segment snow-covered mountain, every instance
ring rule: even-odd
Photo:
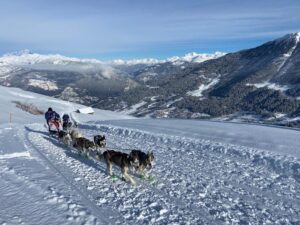
[[[227,53],[220,52],[216,52],[211,54],[203,53],[199,53],[193,52],[187,54],[183,56],[175,56],[165,59],[161,60],[153,58],[138,59],[128,60],[120,60],[122,59],[113,60],[108,63],[115,65],[129,65],[129,66],[133,65],[144,64],[148,65],[166,63],[171,63],[175,65],[180,65],[184,63],[200,63],[211,59],[215,59],[225,55]]]
[[[7,86],[12,86],[53,96],[63,99],[94,106],[95,107],[128,113],[141,117],[172,118],[210,118],[224,120],[238,120],[295,126],[300,126],[300,48],[299,41],[300,33],[296,32],[266,43],[257,47],[227,54],[222,53],[204,54],[191,53],[181,57],[173,57],[165,60],[151,59],[144,59],[127,61],[119,60],[107,62],[95,60],[70,58],[58,55],[40,55],[26,51],[24,52],[6,55],[0,58],[0,84]]]
[[[58,54],[50,54],[46,55],[34,53],[29,50],[22,50],[20,51],[4,54],[0,59],[1,62],[13,65],[23,65],[44,64],[65,65],[66,65],[74,63],[89,63],[100,64],[104,64],[102,61],[94,59],[81,59],[63,56]]]
[[[0,58],[0,63],[18,66],[41,64],[65,65],[80,64],[90,64],[95,66],[112,65],[110,66],[119,65],[126,65],[149,64],[147,65],[156,64],[170,62],[176,64],[181,64],[185,62],[193,62],[198,63],[206,61],[211,59],[215,59],[221,57],[227,53],[217,52],[210,54],[205,53],[203,54],[197,53],[195,52],[189,53],[181,57],[179,56],[174,56],[167,59],[159,60],[161,59],[149,58],[140,59],[126,60],[119,59],[108,61],[102,61],[95,59],[81,59],[72,57],[68,57],[57,54],[47,54],[45,55],[31,52],[30,50],[23,50],[19,51],[5,54]]]
[[[0,82],[6,86],[15,86],[23,88],[27,90],[36,91],[46,94],[46,93],[55,94],[63,91],[65,96],[71,86],[73,94],[75,89],[80,92],[79,95],[86,95],[86,92],[93,92],[97,88],[107,91],[112,90],[112,93],[105,93],[105,96],[112,95],[116,92],[127,91],[139,85],[129,77],[131,77],[130,72],[155,64],[160,64],[169,62],[175,65],[179,65],[183,63],[197,62],[197,63],[222,56],[224,53],[217,52],[214,54],[203,54],[191,53],[181,57],[174,57],[164,60],[153,59],[123,60],[115,60],[106,62],[94,59],[81,59],[68,57],[57,54],[41,55],[43,54],[32,53],[29,49],[6,54],[0,57]],[[65,81],[60,82],[61,78]],[[98,96],[92,96],[96,99]],[[69,82],[69,86],[65,85]],[[96,80],[102,80],[99,82]]]
[[[237,119],[248,121],[281,124],[291,126],[299,126],[300,110],[300,57],[299,32],[286,35],[285,36],[257,47],[240,51],[235,53],[230,53],[218,58],[200,63],[187,63],[177,66],[171,63],[157,64],[140,69],[134,73],[135,79],[147,87],[133,90],[127,93],[132,100],[132,95],[136,95],[136,101],[126,104],[136,109],[135,115],[142,116],[186,118],[216,118],[228,120]],[[125,105],[123,95],[122,104],[117,105],[120,108]],[[128,106],[124,109],[128,111]],[[284,116],[278,117],[279,114]]]
[[[186,120],[137,119],[113,112],[95,109],[95,115],[80,115],[73,111],[84,106],[13,88],[0,87],[0,103],[3,107],[0,111],[0,203],[0,224],[158,224],[300,224],[300,150],[299,130],[263,126],[218,122]],[[152,181],[147,181],[134,172],[129,172],[138,184],[135,186],[107,175],[105,162],[82,156],[72,147],[67,147],[48,135],[45,126],[44,116],[30,114],[16,107],[16,102],[31,104],[44,111],[50,106],[59,113],[69,113],[79,124],[78,131],[91,140],[95,134],[106,134],[107,146],[111,149],[117,149],[128,153],[132,149],[153,150],[156,164],[148,173],[153,177]],[[115,166],[113,172],[119,176],[121,171]]]

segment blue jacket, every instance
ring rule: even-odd
[[[60,115],[54,111],[48,111],[45,113],[45,117],[46,121],[49,121],[50,119],[54,119],[52,120],[56,119],[60,119]]]
[[[68,123],[70,120],[70,118],[68,114],[64,114],[62,118],[64,123]]]

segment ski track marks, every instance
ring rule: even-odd
[[[28,133],[27,141],[43,155],[65,178],[70,188],[77,187],[79,195],[83,195],[92,214],[100,220],[96,207],[105,212],[106,217],[110,223],[119,224],[236,224],[300,224],[300,196],[299,173],[299,161],[293,158],[276,156],[257,149],[205,140],[177,137],[164,134],[157,134],[106,125],[85,125],[81,131],[85,136],[90,137],[103,132],[107,137],[108,147],[126,150],[135,148],[145,150],[153,150],[156,158],[156,164],[150,173],[155,177],[155,183],[151,184],[134,176],[137,183],[136,187],[119,180],[112,180],[106,173],[106,165],[102,162],[80,156],[74,149],[65,147],[56,140],[42,133],[44,128],[39,124],[27,125],[33,131]],[[53,196],[49,201],[56,203],[65,197],[50,189]],[[85,214],[87,210],[73,212],[74,222],[80,213]],[[119,168],[113,168],[115,173],[120,173]],[[67,206],[71,211],[73,207]]]
[[[42,160],[46,167],[54,172],[64,180],[64,185],[67,185],[67,192],[65,189],[64,191],[67,195],[71,195],[73,192],[73,196],[69,196],[67,197],[60,193],[60,189],[57,190],[49,186],[48,188],[51,194],[46,199],[49,203],[61,205],[65,208],[69,214],[66,219],[72,223],[70,224],[111,224],[107,218],[112,216],[111,210],[108,210],[105,208],[98,207],[94,202],[92,202],[85,192],[76,184],[72,180],[70,168],[69,167],[66,171],[63,166],[59,167],[59,163],[64,163],[68,160],[59,160],[60,153],[64,150],[63,148],[64,146],[55,139],[48,136],[47,131],[46,133],[40,124],[40,130],[35,130],[30,128],[30,126],[26,126],[25,128],[28,132],[25,132],[25,143],[28,149],[31,149],[35,155]],[[74,198],[77,201],[73,201]],[[72,192],[68,192],[71,190]]]
[[[154,134],[132,129],[104,125],[97,127],[99,132],[107,134],[108,144],[121,149],[130,149],[135,148],[145,150],[154,150],[157,162],[153,172],[158,182],[157,187],[160,191],[186,205],[186,211],[192,210],[201,212],[206,211],[216,221],[231,224],[265,223],[274,224],[278,223],[287,224],[295,224],[300,223],[300,209],[299,160],[291,157],[279,156],[257,149],[234,145],[196,139],[178,137],[162,134]],[[94,135],[95,130],[92,125],[86,134]]]
[[[139,224],[176,223],[183,223],[188,222],[193,224],[198,223],[204,224],[206,218],[200,218],[199,214],[184,212],[185,207],[175,204],[171,204],[169,197],[162,198],[161,194],[157,193],[150,187],[148,182],[140,181],[137,187],[131,185],[120,180],[113,181],[106,173],[106,165],[102,162],[97,162],[92,159],[88,159],[79,155],[74,149],[68,148],[63,149],[63,145],[59,144],[57,140],[50,138],[46,135],[41,135],[39,130],[42,126],[33,125],[28,126],[34,132],[29,132],[28,136],[28,140],[45,155],[45,157],[65,174],[71,182],[87,194],[89,199],[100,208],[102,207],[109,208],[113,213],[109,219],[113,224],[132,224],[132,222]],[[120,172],[118,168],[113,169],[116,173]]]
[[[26,134],[23,127],[14,127],[4,135],[0,137],[2,145],[0,152],[11,152],[10,154],[1,154],[0,167],[0,191],[2,194],[0,198],[1,205],[0,210],[0,224],[81,224],[96,224],[96,218],[88,213],[83,206],[78,203],[80,199],[76,198],[73,191],[65,189],[65,183],[61,183],[61,177],[54,173],[57,171],[50,170],[49,165],[45,167],[39,155],[26,142]],[[13,149],[18,149],[20,152],[12,152]]]

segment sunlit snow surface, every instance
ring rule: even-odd
[[[261,82],[263,83],[247,84],[245,85],[248,86],[253,86],[257,88],[265,88],[263,87],[270,89],[283,92],[288,90],[290,87],[286,85],[280,85],[275,83],[267,82]]]
[[[187,120],[166,120],[136,119],[132,120],[127,116],[95,109],[95,115],[71,114],[80,122],[79,130],[87,137],[91,139],[94,134],[106,134],[109,147],[126,150],[133,148],[141,149],[145,151],[152,150],[156,158],[156,163],[150,174],[155,177],[155,182],[151,183],[141,179],[133,172],[133,176],[137,183],[136,187],[119,180],[114,180],[105,173],[106,165],[102,162],[80,156],[74,149],[65,147],[54,139],[49,137],[45,129],[43,116],[34,116],[15,108],[10,100],[28,101],[46,109],[50,105],[59,112],[69,112],[81,106],[14,89],[0,87],[0,102],[4,109],[0,111],[0,139],[1,143],[0,150],[0,224],[300,224],[300,147],[299,131],[272,127],[229,123]],[[9,111],[13,113],[13,124],[7,123]],[[120,175],[120,170],[114,167],[113,171]]]
[[[197,90],[187,92],[187,95],[189,95],[197,97],[201,97],[203,96],[203,92],[206,90],[207,90],[215,85],[219,82],[219,79],[217,78],[213,79],[211,79],[209,83],[205,85],[206,84],[201,84]]]

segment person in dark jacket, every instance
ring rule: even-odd
[[[49,107],[47,112],[45,114],[45,118],[50,132],[49,120],[50,122],[50,120],[55,122],[56,122],[56,123],[60,121],[60,115],[53,110],[51,109],[53,108]]]
[[[62,118],[63,120],[63,128],[64,130],[68,130],[70,127],[71,129],[72,123],[68,114],[64,114]]]

